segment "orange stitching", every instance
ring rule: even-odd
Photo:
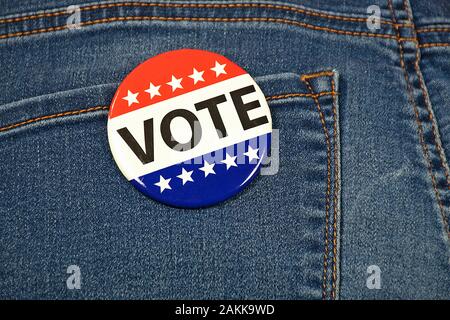
[[[397,41],[404,42],[412,42],[417,43],[418,41],[414,38],[405,38],[401,37],[397,39],[399,40]],[[397,40],[396,36],[395,39],[396,40]]]
[[[333,134],[334,156],[334,172],[335,178],[334,182],[333,211],[333,255],[332,278],[332,282],[331,299],[336,299],[337,267],[337,209],[339,186],[338,181],[339,169],[337,149],[337,121],[336,104],[335,95],[331,95],[333,96],[332,110],[333,116]],[[320,77],[325,76],[332,77],[331,79],[332,91],[330,92],[336,93],[335,86],[334,77],[334,71],[323,71],[321,72],[304,75],[302,77],[303,82],[308,79]],[[308,82],[308,87],[311,92],[312,88],[311,87]],[[326,237],[327,239],[328,226],[326,229]],[[326,281],[326,271],[324,271],[324,276]],[[326,219],[326,226],[328,225],[327,218]],[[325,292],[326,290],[326,284],[325,286]],[[324,264],[327,265],[326,261]],[[328,251],[328,248],[325,249]],[[331,167],[329,170],[331,171]],[[326,243],[328,242],[326,239]]]
[[[441,215],[443,219],[447,231],[448,229],[448,225],[439,192],[437,186],[434,174],[432,170],[431,161],[429,155],[429,151],[427,146],[424,141],[424,134],[421,120],[420,119],[417,106],[415,102],[414,97],[406,68],[404,61],[404,56],[403,47],[400,41],[398,43],[400,54],[400,64],[403,70],[408,92],[408,99],[410,103],[413,107],[419,137],[419,141],[421,145],[424,155],[425,159],[427,162],[427,168],[431,178],[432,184],[440,211]],[[394,22],[396,22],[396,18],[392,4],[392,0],[388,0],[388,6],[391,12],[392,18]],[[396,29],[397,37],[401,37],[398,29]]]
[[[314,73],[303,75],[302,77],[302,81],[306,81],[304,80],[314,78],[325,76],[329,76],[330,77],[334,75],[332,71],[323,71],[321,72]],[[334,93],[334,90],[333,91]]]
[[[419,28],[421,29],[416,29],[416,33],[423,33],[440,32],[450,32],[450,28]]]
[[[279,18],[264,18],[260,17],[246,18],[218,18],[196,17],[172,17],[150,16],[139,16],[135,17],[129,16],[127,17],[117,17],[94,20],[80,23],[79,26],[85,26],[120,21],[186,21],[209,22],[263,22],[282,23],[306,28],[318,31],[324,31],[344,35],[381,38],[388,39],[397,39],[395,36],[387,34],[379,34],[363,32],[355,32],[316,26],[302,22]],[[66,25],[62,26],[52,27],[19,32],[0,35],[0,39],[36,34],[55,31],[60,31],[66,29]],[[413,41],[413,39],[403,38],[402,41]]]
[[[337,147],[337,125],[336,98],[337,97],[333,96],[332,108],[333,118],[333,133],[334,155],[334,206],[333,229],[333,255],[332,290],[331,294],[332,300],[336,298],[337,267],[337,260],[336,258],[337,254],[337,221],[338,209],[337,204],[338,206],[339,180],[338,181],[339,173],[339,165]],[[331,79],[332,92],[335,92],[335,82],[333,76]]]
[[[95,5],[88,6],[79,8],[82,11],[88,11],[116,7],[125,7],[129,6],[142,7],[182,8],[249,8],[263,8],[289,11],[297,13],[331,19],[354,22],[366,22],[367,18],[350,17],[338,15],[327,14],[313,11],[313,10],[302,9],[284,5],[277,5],[257,3],[249,4],[195,4],[191,3],[185,4],[155,3],[126,2],[124,3],[118,3]],[[28,20],[36,19],[44,17],[53,17],[67,14],[67,11],[56,11],[58,12],[44,13],[27,16],[11,18],[0,19],[0,23],[18,22]],[[394,25],[392,22],[381,19],[380,24]],[[399,24],[399,26],[407,27],[411,26],[408,24]]]
[[[0,39],[4,39],[13,37],[26,36],[36,34],[49,32],[56,31],[60,31],[68,28],[67,27],[66,25],[63,26],[46,28],[44,29],[39,29],[28,31],[12,33],[1,35],[0,34]]]
[[[313,97],[314,101],[317,107],[320,119],[324,132],[327,148],[327,183],[325,213],[325,249],[323,267],[323,274],[322,295],[322,299],[326,300],[327,290],[327,279],[328,257],[328,235],[329,213],[330,200],[331,178],[331,148],[329,136],[325,121],[324,115],[320,105],[319,99],[317,97]],[[310,75],[302,75],[301,79],[307,86],[309,91],[314,95],[314,91],[309,81],[308,80],[313,77],[314,74]],[[322,74],[321,72],[316,74]]]
[[[422,43],[424,44],[419,44],[419,48],[423,48],[438,47],[445,47],[450,46],[450,43]]]
[[[431,122],[432,129],[432,133],[434,141],[435,146],[438,152],[442,169],[446,178],[447,188],[450,189],[450,176],[448,171],[445,165],[445,156],[438,139],[438,130],[435,123],[433,116],[432,107],[430,103],[429,97],[423,77],[420,71],[420,65],[419,67],[420,60],[418,43],[416,43],[416,50],[414,67],[418,78],[422,93],[424,102],[426,106],[428,113],[429,118]],[[408,13],[408,21],[412,22],[413,28],[413,32],[416,33],[414,23],[409,15],[409,8],[405,1],[403,0],[403,4],[404,8]]]
[[[90,112],[101,110],[106,110],[110,108],[107,106],[97,106],[95,107],[88,108],[86,109],[82,109],[70,111],[54,114],[33,118],[28,120],[13,124],[5,126],[0,128],[0,132],[6,131],[12,129],[25,125],[36,122],[65,116],[73,115],[77,115],[85,113]]]
[[[337,93],[333,91],[329,92],[321,92],[316,94],[306,93],[293,93],[278,95],[266,97],[266,100],[276,100],[289,98],[294,97],[307,97],[311,98],[325,96],[332,95],[330,96],[337,95]]]
[[[17,123],[5,126],[0,128],[0,132],[5,131],[22,126],[28,124],[43,120],[51,119],[59,117],[72,115],[76,115],[88,112],[96,111],[101,110],[107,110],[110,108],[107,106],[99,106],[95,107],[90,108],[71,111],[49,115],[34,118]],[[312,97],[316,96],[319,97],[329,95],[334,95],[338,93],[334,92],[321,92],[317,94],[289,93],[291,94],[278,95],[266,97],[266,100],[275,100],[292,97]]]

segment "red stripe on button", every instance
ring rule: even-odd
[[[229,60],[220,55],[210,52],[192,49],[182,49],[173,51],[156,56],[146,61],[140,65],[129,74],[120,85],[114,97],[109,114],[110,119],[177,96],[247,73],[247,72]],[[172,89],[176,86],[177,81],[173,82],[173,86],[167,84],[172,81],[172,76],[176,79],[181,79],[181,88]],[[188,77],[194,75],[194,67],[198,73],[204,72],[201,76],[205,81],[200,81],[200,77],[197,73],[197,82],[194,84],[194,78]],[[220,67],[217,71],[212,70],[217,64],[225,65],[224,69],[227,74],[220,73]],[[150,82],[153,86],[153,92],[150,88]],[[155,95],[151,99],[151,91]],[[154,89],[159,86],[159,90]],[[158,90],[160,95],[156,95]]]

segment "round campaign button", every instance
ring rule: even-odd
[[[269,151],[272,128],[271,114],[263,93],[249,74],[224,56],[208,51],[189,49],[182,49],[164,53],[151,58],[136,67],[119,86],[111,104],[108,120],[108,139],[113,157],[124,176],[139,190],[151,198],[166,204],[178,207],[195,208],[210,206],[231,197],[240,191],[258,175]]]

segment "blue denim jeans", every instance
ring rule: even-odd
[[[186,299],[379,299],[450,298],[450,178],[448,160],[450,152],[450,2],[411,0],[339,0],[229,1],[163,1],[90,3],[79,0],[13,2],[0,0],[0,297],[76,299],[111,298]],[[157,54],[181,48],[196,48],[220,53],[250,72],[265,94],[271,109],[274,128],[279,130],[279,169],[273,174],[260,176],[238,195],[218,205],[202,210],[176,209],[148,199],[124,179],[110,155],[106,130],[108,107],[120,81],[140,63]],[[79,267],[80,289],[69,289],[67,283],[72,265]],[[72,12],[68,5],[78,5],[78,28],[67,28]],[[369,20],[378,7],[380,19]]]

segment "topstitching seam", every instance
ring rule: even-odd
[[[117,7],[151,7],[174,8],[260,8],[280,10],[298,13],[318,17],[337,20],[355,22],[366,22],[368,18],[356,17],[352,17],[341,15],[328,14],[319,12],[312,10],[298,8],[286,5],[279,5],[260,3],[234,3],[226,4],[188,3],[184,4],[147,2],[149,3],[135,2],[124,2],[122,3],[110,3],[80,7],[80,11],[87,11]],[[0,23],[9,23],[32,20],[47,17],[54,17],[67,14],[67,11],[62,10],[53,12],[34,14],[26,16],[0,19]],[[380,19],[380,24],[394,25],[392,21],[388,21],[384,19]],[[398,24],[401,26],[409,26],[409,24]]]
[[[402,42],[398,41],[398,45],[400,54],[400,64],[404,74],[405,80],[407,87],[408,95],[408,99],[413,108],[416,123],[418,128],[417,129],[419,137],[419,141],[421,145],[424,156],[427,163],[427,167],[431,180],[434,191],[436,198],[444,224],[446,230],[449,236],[447,217],[445,215],[445,211],[441,200],[439,191],[437,188],[436,180],[435,176],[433,172],[430,158],[429,154],[429,150],[424,140],[424,135],[422,123],[419,115],[418,108],[416,104],[406,68],[404,61],[404,55]],[[396,18],[392,4],[392,0],[388,0],[388,6],[391,12],[392,18],[394,22],[396,22]],[[397,28],[397,37],[401,37]]]
[[[337,226],[338,210],[337,203],[338,205],[339,187],[339,171],[340,171],[338,158],[337,131],[337,117],[336,96],[333,94],[332,98],[333,130],[334,159],[334,182],[333,217],[333,255],[332,286],[332,290],[331,295],[332,299],[336,298],[337,272]],[[332,92],[335,92],[335,85],[334,76],[331,79]]]
[[[450,46],[450,43],[424,43],[417,45],[420,47],[418,48],[422,48],[439,47],[446,47]]]
[[[85,109],[81,109],[63,112],[38,117],[15,123],[1,127],[0,128],[0,132],[6,131],[32,123],[50,119],[74,115],[77,115],[90,112],[102,110],[108,110],[110,106],[96,106],[94,107],[87,108]]]
[[[441,32],[450,32],[450,28],[442,27],[435,27],[433,28],[418,28],[416,29],[416,33],[424,33]]]
[[[417,41],[415,44],[416,48],[414,68],[417,76],[419,80],[419,84],[422,92],[424,102],[426,106],[429,118],[431,122],[432,129],[432,133],[435,146],[438,152],[440,163],[445,175],[447,184],[447,188],[450,189],[450,175],[447,169],[446,164],[445,156],[439,141],[438,136],[439,138],[438,130],[436,126],[431,104],[424,80],[420,71],[420,52]],[[412,30],[416,38],[417,36],[415,26],[413,20],[410,15],[410,9],[405,0],[403,0],[403,4],[404,8],[408,15],[408,20],[413,26]]]
[[[279,23],[297,26],[317,31],[323,31],[337,34],[353,36],[370,37],[396,40],[396,37],[393,35],[381,33],[357,32],[318,26],[298,21],[281,18],[250,17],[232,18],[204,17],[176,17],[154,16],[128,16],[124,17],[116,17],[93,20],[79,23],[79,26],[86,26],[121,21],[185,21],[208,22],[258,22]],[[0,35],[0,39],[31,35],[55,31],[70,30],[66,25],[61,26],[37,29]],[[412,38],[400,38],[400,41],[416,41]]]
[[[81,114],[95,111],[104,110],[108,110],[110,106],[96,106],[83,109],[74,110],[52,114],[41,116],[10,124],[0,127],[0,132],[6,131],[32,123],[55,118]],[[291,93],[269,96],[265,99],[269,101],[278,100],[297,97],[303,97],[310,98],[333,95],[338,93],[325,91],[314,94],[306,93]]]
[[[320,102],[316,95],[313,99],[316,105],[319,114],[320,120],[322,125],[325,138],[327,152],[327,185],[325,203],[325,244],[323,264],[322,292],[322,299],[326,300],[327,294],[327,275],[329,252],[328,248],[329,244],[329,234],[328,230],[329,226],[330,197],[331,187],[331,146],[330,139],[323,112],[321,107]],[[304,75],[300,78],[306,85],[311,93],[314,93],[314,90],[311,85],[309,80],[316,77],[325,76],[329,76],[331,72],[326,71],[324,72]],[[333,292],[331,296],[333,300],[334,298]],[[336,287],[333,283],[331,287]],[[332,283],[334,279],[332,276]],[[331,90],[334,92],[334,88]]]

